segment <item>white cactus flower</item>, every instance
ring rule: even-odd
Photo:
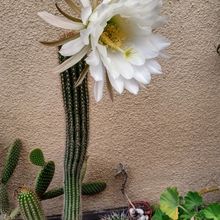
[[[96,101],[101,100],[105,81],[109,82],[116,91],[121,94],[125,89],[134,94],[138,93],[140,86],[149,84],[151,79],[151,75],[161,73],[161,68],[155,58],[161,55],[163,50],[171,44],[167,39],[157,34],[153,33],[153,30],[165,22],[165,18],[159,15],[163,0],[104,0],[97,6],[97,0],[92,1],[88,0],[81,0],[81,9],[71,0],[64,0],[77,12],[81,12],[81,20],[65,14],[57,5],[59,11],[66,17],[55,16],[44,11],[37,14],[48,23],[54,26],[70,30],[75,31],[76,35],[63,40],[63,45],[59,51],[61,55],[71,57],[54,70],[59,73],[69,68],[81,60],[85,56],[87,56],[86,61],[89,67],[90,73],[95,82],[94,89],[94,94]]]

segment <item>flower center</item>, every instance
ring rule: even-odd
[[[99,41],[103,44],[110,48],[124,53],[122,46],[124,42],[127,38],[127,34],[120,25],[121,22],[119,17],[117,15],[110,20],[108,22],[103,32],[100,37]]]

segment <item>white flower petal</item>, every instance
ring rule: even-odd
[[[94,79],[96,81],[102,81],[104,80],[105,72],[106,71],[101,61],[97,66],[94,66],[90,65],[90,71],[91,75]]]
[[[86,25],[90,16],[92,13],[92,7],[90,6],[88,7],[86,7],[81,10],[81,18],[83,22],[84,25]]]
[[[139,91],[139,86],[137,81],[133,79],[129,80],[124,80],[124,85],[127,90],[131,93],[137,95]]]
[[[109,80],[113,88],[120,94],[123,92],[124,88],[124,81],[122,77],[116,78],[118,79],[113,79],[111,75],[111,73],[110,75],[108,71],[107,73],[108,73]]]
[[[80,0],[81,3],[83,7],[87,7],[91,6],[91,4],[90,0]]]
[[[84,24],[86,25],[88,21],[88,19],[92,13],[92,6],[90,0],[80,0],[81,3],[83,7],[81,11],[81,16],[83,23]]]
[[[151,80],[151,75],[147,67],[145,66],[147,65],[142,65],[144,66],[135,66],[134,69],[135,73],[134,71],[134,78],[139,82],[143,84],[149,84]]]
[[[77,63],[85,56],[89,49],[89,47],[87,46],[85,47],[81,50],[81,51],[65,61],[54,69],[53,72],[56,73],[60,73],[68,69]]]
[[[126,58],[127,61],[134,65],[140,66],[144,64],[145,63],[145,59],[144,55],[139,52],[136,50],[137,51],[133,51],[132,54],[127,57]]]
[[[170,45],[170,41],[164,37],[159,35],[153,34],[152,35],[148,37],[147,41],[148,41],[159,51],[163,50],[169,46]]]
[[[146,62],[146,66],[150,72],[150,73],[155,74],[161,74],[162,72],[160,64],[156,61],[154,60],[149,60]]]
[[[98,47],[97,47],[100,54],[100,58],[101,58],[103,64],[108,72],[108,73],[112,79],[118,79],[120,75],[116,68],[115,67],[113,62],[110,58],[108,52],[107,54],[107,50],[106,47],[99,44]]]
[[[111,60],[113,66],[114,64],[114,67],[115,71],[126,79],[131,79],[133,77],[134,71],[134,70],[131,64],[125,60],[125,59],[122,55],[121,53],[116,53],[116,52],[114,53],[110,52],[109,51],[108,56]]]
[[[82,23],[78,22],[71,21],[67,19],[62,17],[56,16],[45,11],[41,11],[43,12],[38,12],[38,14],[43,20],[52,25],[56,27],[62,28],[65,29],[76,30],[80,30],[84,28],[84,25]]]
[[[159,50],[156,48],[155,47],[147,38],[148,37],[140,36],[142,37],[137,37],[135,40],[135,46],[140,52],[141,50],[141,52],[146,59],[151,59],[156,57],[159,56]]]
[[[91,32],[92,31],[88,28],[86,29],[84,29],[80,31],[80,37],[83,42],[85,45],[89,45],[90,41],[89,43],[89,36]]]
[[[97,51],[93,50],[93,52],[92,50],[86,59],[86,63],[89,65],[96,66],[101,62],[99,55]]]
[[[95,81],[94,88],[94,95],[96,102],[98,102],[102,99],[103,95],[104,81],[104,80],[100,81]]]
[[[84,46],[85,46],[80,38],[76,38],[78,39],[75,39],[71,41],[70,41],[62,46],[59,52],[61,55],[66,56],[72,56],[79,52]]]

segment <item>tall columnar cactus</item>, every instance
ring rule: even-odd
[[[76,85],[77,81],[81,73],[85,67],[85,62],[82,60],[77,64],[73,67],[62,73],[61,74],[61,79],[63,95],[65,111],[66,115],[66,147],[65,151],[64,172],[64,220],[80,220],[81,218],[81,172],[84,161],[86,157],[87,148],[88,140],[88,134],[89,130],[88,121],[89,103],[87,78],[85,78],[81,84],[77,88]],[[64,57],[60,57],[60,62],[64,61]]]
[[[46,219],[42,210],[40,202],[36,194],[31,190],[27,188],[22,188],[18,194],[18,200],[20,211],[24,220],[44,220]]]

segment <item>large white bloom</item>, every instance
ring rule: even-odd
[[[72,17],[64,13],[65,17],[60,17],[44,12],[38,12],[39,16],[53,26],[80,32],[73,38],[65,39],[64,43],[60,50],[61,55],[71,57],[56,68],[54,72],[62,72],[78,62],[87,54],[86,62],[89,66],[90,72],[95,81],[94,90],[95,99],[98,101],[103,97],[103,89],[106,79],[116,91],[121,94],[125,89],[134,94],[137,94],[140,86],[149,84],[151,78],[151,74],[157,74],[161,73],[161,68],[155,58],[162,54],[162,51],[169,45],[169,41],[163,37],[153,33],[154,29],[164,23],[165,18],[159,15],[162,4],[162,0],[104,0],[98,6],[95,0],[92,3],[88,0],[81,0],[81,20]],[[65,0],[76,12],[80,9],[70,0]]]

